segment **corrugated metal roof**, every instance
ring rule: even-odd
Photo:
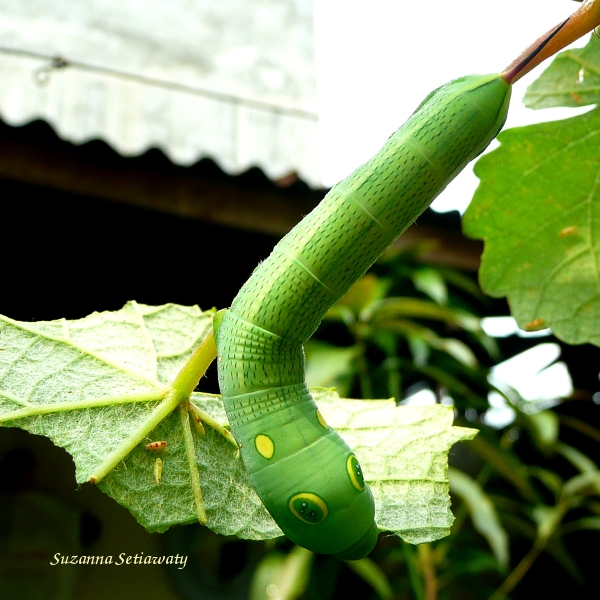
[[[99,137],[125,155],[135,155],[158,146],[174,163],[186,165],[208,156],[228,172],[236,174],[256,165],[274,180],[294,172],[313,187],[321,187],[318,162],[313,13],[311,0],[143,0],[87,0],[83,3],[66,0],[0,0],[0,117],[11,125],[21,125],[39,117],[49,122],[62,138],[78,143]]]

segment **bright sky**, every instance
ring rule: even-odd
[[[317,73],[321,125],[323,178],[325,185],[333,185],[374,154],[392,132],[400,126],[430,91],[453,78],[473,73],[500,72],[530,43],[577,9],[578,3],[567,0],[503,0],[499,3],[479,0],[429,0],[425,3],[403,0],[314,0],[316,29]],[[525,90],[543,69],[544,65],[515,85],[507,127],[571,116],[575,113],[571,109],[527,110],[520,102]],[[466,208],[478,181],[468,167],[434,203],[433,208],[439,211]],[[577,45],[587,43],[587,37]]]

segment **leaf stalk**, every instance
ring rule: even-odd
[[[532,70],[542,62],[600,25],[600,0],[584,0],[580,7],[567,19],[554,27],[540,37],[520,54],[503,72],[503,77],[508,83],[512,84]]]

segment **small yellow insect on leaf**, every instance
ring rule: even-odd
[[[570,226],[563,229],[559,232],[559,237],[563,238],[574,234],[578,231],[576,226]]]
[[[154,451],[158,451],[163,449],[167,446],[167,442],[165,441],[156,441],[150,443],[146,445],[146,449],[149,450]]]
[[[162,476],[163,464],[162,460],[159,458],[157,458],[154,465],[154,472],[155,484],[160,485],[162,480]]]
[[[524,325],[524,330],[527,331],[536,331],[540,329],[544,328],[544,323],[545,323],[544,319],[538,318],[537,318]]]
[[[205,430],[202,421],[200,413],[196,407],[191,402],[187,402],[187,407],[192,419],[195,428],[197,433],[202,436],[205,435]]]

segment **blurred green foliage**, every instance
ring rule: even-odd
[[[490,315],[490,305],[472,278],[450,267],[425,265],[420,257],[426,245],[389,252],[327,314],[320,329],[306,347],[309,385],[337,386],[343,396],[369,398],[394,396],[400,405],[410,401],[417,391],[430,390],[428,401],[452,404],[456,412],[456,424],[479,428],[480,434],[451,453],[450,485],[456,519],[450,536],[436,543],[411,546],[392,536],[383,536],[370,558],[338,565],[333,558],[317,556],[277,541],[256,573],[255,599],[268,588],[273,598],[316,600],[344,597],[350,588],[353,598],[386,598],[432,600],[519,598],[519,585],[541,554],[549,554],[556,562],[557,569],[566,569],[576,587],[584,581],[584,575],[564,544],[564,537],[577,530],[600,530],[600,471],[590,456],[560,440],[559,416],[551,409],[533,413],[515,390],[495,387],[489,380],[490,368],[503,358],[497,344],[481,327],[481,317]],[[514,421],[499,429],[485,424],[490,392],[500,393],[514,412]]]

